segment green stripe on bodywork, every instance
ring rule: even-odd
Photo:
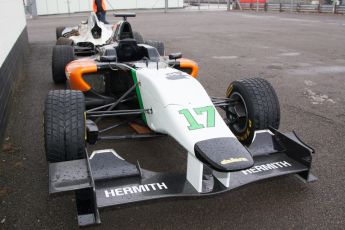
[[[140,91],[138,82],[136,74],[136,71],[132,69],[131,72],[134,84],[136,85],[136,92],[140,108],[140,109],[144,109],[143,103]],[[147,120],[145,114],[146,113],[142,113],[142,117],[143,121],[147,124]]]

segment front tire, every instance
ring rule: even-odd
[[[226,114],[229,127],[241,143],[248,145],[253,142],[255,131],[260,130],[267,129],[270,127],[277,129],[279,128],[280,118],[280,107],[278,98],[273,87],[267,80],[260,78],[250,78],[252,79],[247,79],[235,81],[229,85],[226,95],[234,104],[227,107]]]
[[[57,41],[61,36],[62,38],[62,33],[65,28],[66,27],[57,27],[56,30],[56,37]]]
[[[84,115],[85,107],[84,96],[82,92],[70,90],[55,90],[49,92],[45,101],[44,120],[44,132],[46,156],[47,161],[52,162],[58,162],[67,161],[85,158],[85,119]]]
[[[64,45],[60,45],[58,46],[54,46],[53,50],[52,59],[52,73],[53,81],[57,84],[66,82],[65,68],[68,63],[74,60],[74,51],[73,47]]]
[[[73,46],[74,42],[73,40],[65,37],[59,37],[57,40],[56,45],[62,45]]]

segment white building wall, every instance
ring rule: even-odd
[[[26,18],[23,4],[23,0],[0,0],[0,7],[1,11],[0,18],[0,26],[1,30],[0,37],[0,147],[2,144],[7,122],[9,118],[10,107],[16,84],[21,77],[25,75],[24,68],[26,53],[28,45],[28,39],[26,27]]]
[[[13,46],[22,32],[26,25],[26,21],[24,9],[23,2],[22,0],[0,0],[0,9],[5,9],[1,11],[0,18],[0,28],[2,28],[0,39],[0,67],[1,67],[8,54],[11,50]]]
[[[91,11],[92,9],[93,0],[36,0],[37,10],[37,15],[60,14],[64,14],[69,12],[71,13],[80,12]],[[104,0],[105,4],[106,4],[107,10],[113,10],[136,9],[158,9],[165,8],[165,0]],[[169,5],[168,3],[169,8],[182,8],[184,0],[169,0]]]

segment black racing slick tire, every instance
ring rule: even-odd
[[[144,40],[142,35],[141,34],[141,33],[134,31],[133,32],[133,36],[135,40],[136,40],[138,44],[144,44]]]
[[[74,50],[72,46],[60,45],[58,46],[54,46],[53,50],[52,59],[52,73],[53,81],[57,84],[66,82],[65,68],[68,63],[74,60]]]
[[[156,41],[149,40],[145,41],[145,45],[146,44],[156,48],[158,52],[161,56],[165,56],[165,47],[163,42],[159,41]]]
[[[63,45],[72,46],[74,43],[75,42],[71,39],[64,37],[59,37],[57,40],[56,45]]]
[[[225,95],[231,99],[230,105],[227,107],[226,114],[229,127],[231,130],[241,143],[248,145],[253,142],[255,131],[267,129],[270,127],[277,129],[279,128],[280,120],[280,107],[278,98],[274,89],[270,83],[266,80],[261,78],[250,78],[252,79],[237,80],[230,84]]]
[[[66,27],[57,27],[56,30],[56,37],[57,41],[61,36],[62,38],[62,33],[65,28]]]
[[[85,105],[83,92],[71,90],[54,90],[49,92],[45,101],[44,118],[44,132],[46,156],[47,162],[58,162],[67,161],[85,158],[85,115],[84,117]]]

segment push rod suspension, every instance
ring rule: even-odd
[[[99,140],[117,140],[134,139],[142,139],[149,138],[162,137],[167,135],[161,134],[130,134],[128,135],[124,135],[106,136],[99,136]]]
[[[136,84],[135,84],[124,94],[116,101],[112,103],[97,107],[94,108],[86,111],[86,112],[90,112],[99,110],[109,107],[111,107],[107,109],[110,110],[117,106],[118,104],[122,102],[124,98],[128,96],[136,87],[138,83]]]
[[[95,115],[110,114],[114,114],[118,113],[123,114],[129,113],[127,114],[140,113],[138,114],[148,112],[151,110],[149,109],[134,109],[132,110],[122,110],[106,111],[96,111],[86,112],[86,115]]]

